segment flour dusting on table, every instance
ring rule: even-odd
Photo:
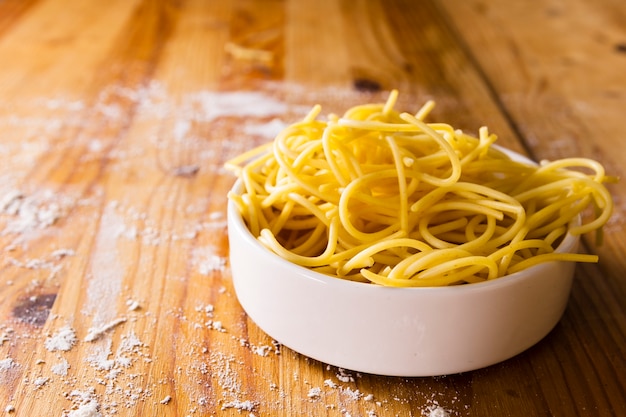
[[[14,155],[8,166],[0,168],[0,235],[12,243],[1,249],[7,266],[25,272],[47,272],[42,282],[53,289],[67,285],[79,285],[86,295],[75,316],[51,314],[46,323],[51,332],[36,336],[1,325],[0,347],[14,350],[24,340],[44,344],[36,372],[19,374],[24,368],[8,355],[0,360],[0,380],[18,374],[22,385],[37,395],[55,393],[64,403],[62,417],[110,417],[133,414],[135,410],[156,410],[188,417],[234,413],[250,417],[288,413],[304,403],[322,408],[328,416],[386,416],[390,402],[408,402],[407,397],[375,398],[361,374],[304,359],[257,330],[236,304],[224,245],[226,196],[209,194],[192,199],[184,193],[212,182],[227,181],[221,163],[258,143],[269,140],[287,125],[290,118],[301,118],[311,107],[285,103],[281,91],[220,92],[198,91],[173,98],[165,85],[155,81],[135,87],[107,86],[92,104],[61,97],[44,98],[37,104],[50,111],[50,118],[32,119],[18,115],[0,117],[0,126],[28,129],[23,141],[0,145],[0,154]],[[51,151],[64,152],[79,149],[83,153],[75,163],[101,170],[110,182],[107,186],[80,188],[44,188],[34,192],[10,171],[14,165],[32,164],[35,156]],[[44,252],[45,256],[29,258],[23,255],[43,237],[62,233],[77,221],[81,231],[89,224],[95,235],[70,239]],[[148,138],[141,146],[126,136],[117,144],[86,128],[85,117],[94,117],[101,125],[123,134],[130,123]],[[152,202],[135,199],[134,177],[148,173],[159,176],[151,192],[163,207],[151,207]],[[155,286],[144,293],[129,284],[133,274],[151,277]],[[445,408],[428,403],[431,407],[415,411],[429,417],[449,417]],[[152,278],[154,264],[167,258],[173,272]],[[171,358],[164,351],[192,359],[173,369],[165,369]],[[284,359],[300,364],[299,373],[281,374]],[[190,292],[178,301],[172,288],[187,286]],[[186,410],[182,410],[177,395],[190,399]],[[80,133],[71,141],[63,136],[74,129]],[[81,246],[94,245],[87,260]],[[10,404],[4,409],[8,413],[20,412]],[[113,191],[115,181],[125,182]],[[128,113],[128,102],[136,113]],[[30,286],[39,289],[42,281]],[[316,102],[320,96],[306,98]]]
[[[45,340],[44,344],[47,350],[51,352],[58,351],[68,351],[76,344],[78,340],[75,331],[71,326],[67,325],[57,330],[53,335],[49,337]]]

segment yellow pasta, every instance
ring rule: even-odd
[[[492,280],[547,261],[597,262],[597,255],[554,252],[566,233],[579,234],[600,230],[612,214],[613,203],[605,183],[612,180],[599,162],[583,158],[573,158],[535,164],[511,159],[506,152],[492,146],[497,138],[483,126],[476,138],[443,123],[428,123],[424,121],[435,104],[429,101],[414,115],[393,110],[398,92],[393,90],[386,103],[352,107],[342,117],[330,116],[327,121],[317,120],[321,109],[316,105],[303,120],[288,127],[271,143],[250,151],[228,162],[225,166],[239,177],[243,190],[241,194],[229,194],[253,235],[270,250],[291,262],[340,278],[398,287],[455,285]],[[588,207],[595,207],[595,219],[589,216]]]

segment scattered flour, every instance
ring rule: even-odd
[[[47,377],[38,377],[33,381],[33,385],[35,385],[35,389],[40,389],[51,379]]]
[[[95,370],[100,371],[111,371],[105,378],[113,378],[117,375],[117,371],[112,371],[115,365],[115,360],[109,358],[111,354],[111,350],[110,346],[111,342],[107,340],[105,342],[105,346],[98,346],[93,350],[86,360]]]
[[[0,197],[0,215],[6,215],[10,217],[3,230],[0,235],[9,234],[19,234],[39,229],[43,229],[52,225],[68,211],[75,203],[75,199],[66,196],[60,195],[48,190],[35,194],[29,195],[17,190],[10,190]]]
[[[64,414],[64,417],[102,417],[100,410],[100,405],[95,396],[95,389],[92,388],[88,391],[83,391],[75,390],[70,393],[69,397],[74,403],[72,410]]]
[[[9,342],[11,340],[10,335],[14,333],[14,332],[13,328],[2,326],[0,326],[0,330],[3,330],[0,334],[0,346],[4,345],[5,342]]]
[[[6,371],[10,369],[14,368],[18,365],[17,364],[12,358],[7,358],[0,360],[0,371]]]
[[[197,248],[194,252],[193,257],[193,261],[201,275],[209,275],[213,272],[219,271],[224,271],[227,261],[225,257],[217,255],[217,248],[213,246],[207,246],[205,247]]]
[[[332,389],[337,388],[338,385],[333,381],[330,379],[326,379],[324,382],[324,386],[328,387]]]
[[[268,345],[259,345],[261,346],[250,345],[251,352],[257,355],[266,357],[267,356],[273,351],[273,347]]]
[[[205,324],[206,327],[213,330],[224,333],[228,331],[226,329],[223,325],[221,321],[215,320],[208,320]]]
[[[346,383],[350,382],[354,382],[354,377],[344,369],[342,368],[338,368],[338,372],[336,375],[337,379],[342,382]]]
[[[51,367],[51,372],[59,376],[67,376],[70,368],[70,365],[66,359],[62,358],[61,358],[60,362],[56,364]]]
[[[449,417],[450,415],[445,409],[440,406],[437,405],[429,408],[427,416],[430,417]]]
[[[357,401],[363,397],[363,395],[358,389],[354,390],[349,387],[345,387],[341,389],[341,392],[345,395],[348,400],[353,401]]]
[[[317,387],[312,387],[314,388],[309,389],[307,396],[307,397],[312,399],[316,399],[320,398],[321,394],[321,388]]]
[[[248,135],[256,135],[264,137],[268,139],[272,139],[276,136],[283,130],[287,127],[287,124],[280,120],[275,118],[269,122],[261,124],[247,124],[244,128],[244,132]]]
[[[109,204],[105,208],[100,219],[100,225],[92,255],[88,273],[88,284],[84,306],[84,314],[92,316],[95,323],[106,323],[116,318],[117,297],[122,291],[122,280],[125,272],[124,267],[125,263],[121,261],[117,246],[118,242],[117,229],[124,224],[124,219],[116,212],[115,207]]]
[[[198,312],[203,312],[209,317],[213,317],[213,315],[215,308],[213,304],[205,304],[207,305],[198,306],[194,309]]]
[[[84,339],[85,342],[92,342],[100,338],[103,334],[121,324],[126,322],[128,320],[124,317],[122,317],[111,321],[111,322],[89,329],[87,334]]]
[[[221,117],[230,117],[234,116],[244,118],[264,118],[284,114],[289,110],[287,104],[263,93],[254,91],[244,92],[223,92],[202,91],[188,94],[185,98],[185,103],[187,107],[185,113],[193,115],[192,120],[197,120],[205,122],[209,122]],[[175,129],[177,135],[182,136],[182,127],[176,126]],[[188,134],[188,130],[183,133]]]
[[[235,133],[271,138],[286,125],[278,118],[295,109],[268,94],[253,92],[198,92],[181,97],[182,102],[173,103],[162,85],[154,82],[137,89],[118,88],[104,92],[95,109],[108,121],[119,122],[128,117],[116,100],[123,99],[138,104],[137,122],[176,116],[165,139],[154,138],[155,145],[168,149],[172,140],[178,143],[198,139],[198,123],[210,123],[224,117],[241,117],[244,121],[236,127]],[[181,227],[177,234],[163,229],[159,223],[150,221],[146,214],[111,203],[106,207],[102,217],[87,277],[88,288],[84,314],[91,315],[94,323],[106,323],[89,329],[88,333],[80,342],[71,326],[63,327],[44,341],[47,351],[68,351],[77,343],[98,341],[103,334],[125,322],[127,318],[116,318],[122,280],[125,275],[118,251],[119,238],[140,240],[143,245],[157,246],[169,240],[195,239],[202,230],[220,230],[226,225],[223,210],[209,213],[209,222]],[[145,375],[133,374],[133,365],[138,359],[150,363],[153,359],[143,352],[144,345],[133,332],[122,335],[117,351],[110,338],[102,338],[99,343],[80,346],[92,352],[85,370],[95,374],[93,385],[98,386],[98,395],[89,381],[65,396],[72,402],[71,409],[64,411],[63,417],[108,417],[120,414],[121,408],[128,409],[152,395],[151,388],[156,392],[162,392],[161,388],[143,386]],[[214,382],[224,393],[218,402],[223,410],[231,409],[246,412],[252,417],[256,408],[273,406],[273,401],[259,402],[248,400],[239,373],[246,365],[213,339],[196,347],[195,354],[207,355],[188,369],[178,371],[195,377],[195,381],[208,391]],[[33,195],[20,191],[10,190],[0,194],[0,215],[8,218],[0,235],[43,229],[54,225],[78,201],[52,192]],[[306,397],[311,400],[328,398],[329,388],[339,404],[352,401],[368,401],[370,406],[382,404],[373,402],[373,394],[364,395],[353,386],[343,386],[327,378],[321,387],[310,388]],[[192,265],[200,275],[209,275],[226,271],[227,259],[219,254],[216,247],[210,245],[196,249],[192,255]],[[72,388],[74,379],[68,376],[70,364],[58,355],[57,362],[49,368],[55,378],[40,377],[29,381],[38,388],[47,389],[58,381]],[[90,138],[86,149],[95,154],[106,152],[111,159],[131,158],[143,153],[123,150],[106,151],[106,139]],[[197,308],[204,315],[199,325],[220,332],[227,332],[211,303]],[[238,335],[238,327],[229,327],[229,331],[241,346],[262,357],[268,356],[273,347],[266,345],[253,345]],[[173,173],[179,176],[194,176],[202,165],[197,162],[215,150],[209,149],[197,154],[199,160],[177,166]],[[196,407],[180,415],[204,415],[202,407],[209,406],[212,399],[201,389],[197,393],[186,387],[193,393]],[[222,143],[225,158],[250,145],[244,141],[227,141]],[[51,100],[44,103],[51,108],[67,107],[74,112],[85,109],[83,103],[75,106],[61,100]],[[340,367],[335,376],[343,385],[355,383],[354,376]],[[76,254],[73,249],[58,249],[51,254],[54,261]],[[28,260],[16,265],[33,269],[47,267],[41,260]],[[11,369],[18,366],[10,357],[0,361],[0,371]],[[440,407],[430,409],[428,417],[448,417],[447,411]],[[125,304],[128,311],[144,310],[136,300],[128,299]],[[288,396],[274,381],[268,381],[273,395]],[[173,399],[169,395],[154,400],[155,404],[169,404]],[[165,374],[159,384],[168,385],[174,376]],[[10,333],[6,331],[0,337],[0,345],[9,340]],[[351,414],[338,405],[338,409],[346,417]],[[375,411],[367,411],[367,417],[376,417]],[[6,413],[16,411],[12,406],[7,406]],[[296,111],[306,113],[310,108],[306,107]],[[335,404],[328,404],[326,409],[335,409]],[[83,371],[82,364],[73,364]],[[279,354],[279,344],[274,349]]]
[[[68,351],[76,344],[77,340],[76,335],[74,329],[69,326],[64,326],[55,333],[50,337],[45,340],[44,345],[47,350],[51,352],[58,351]]]
[[[128,299],[126,302],[126,304],[128,311],[135,311],[140,309],[141,307],[140,303],[137,301],[132,299]]]
[[[253,411],[257,404],[256,403],[249,400],[242,401],[234,400],[236,401],[231,401],[223,403],[221,408],[222,410],[231,409],[236,409],[242,411]]]

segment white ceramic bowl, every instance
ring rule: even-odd
[[[555,262],[545,263],[511,275],[482,283],[445,287],[413,288],[393,288],[349,281],[320,274],[285,260],[264,247],[250,233],[234,203],[228,202],[228,232],[230,247],[230,260],[235,290],[241,305],[252,320],[271,337],[295,351],[328,364],[360,372],[394,376],[435,376],[479,369],[511,358],[535,344],[548,334],[561,318],[569,298],[575,264],[571,262]],[[567,234],[557,251],[576,252],[579,238]],[[236,193],[242,192],[239,181],[232,190]]]

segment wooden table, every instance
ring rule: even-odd
[[[325,113],[340,112],[355,104],[384,101],[392,87],[401,91],[398,108],[415,112],[428,98],[438,102],[432,118],[473,133],[484,124],[500,137],[498,143],[542,160],[582,155],[600,161],[612,175],[625,177],[626,41],[626,5],[622,0],[521,2],[499,0],[357,1],[206,1],[110,0],[106,2],[75,0],[4,0],[0,7],[0,413],[19,416],[424,416],[626,416],[626,263],[625,186],[610,186],[617,206],[600,248],[586,237],[584,250],[600,254],[600,264],[578,265],[570,302],[561,322],[543,341],[513,359],[475,372],[431,378],[400,378],[360,374],[313,361],[275,343],[249,320],[237,302],[230,276],[225,219],[226,193],[235,179],[221,168],[225,160],[270,139],[283,126],[302,117],[317,102]]]

